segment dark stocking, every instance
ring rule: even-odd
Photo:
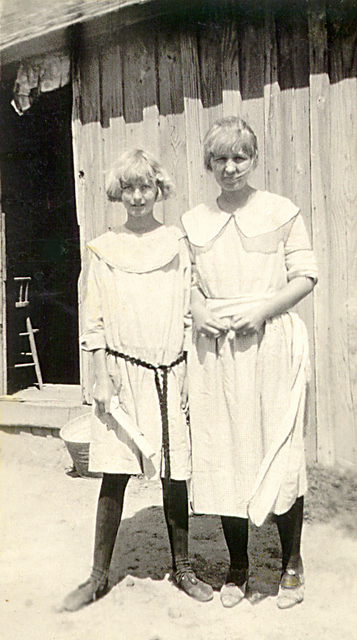
[[[97,511],[95,539],[93,567],[91,576],[100,583],[107,577],[118,530],[120,524],[123,506],[125,490],[130,476],[122,474],[108,474],[104,473],[98,502]]]
[[[248,519],[228,516],[221,516],[223,530],[230,556],[230,566],[225,583],[233,583],[241,587],[247,579],[248,567],[249,563],[248,558]]]
[[[302,495],[296,501],[292,507],[286,513],[276,516],[276,520],[282,547],[282,569],[284,573],[288,567],[300,571],[304,570],[300,553],[301,537],[303,518],[303,511],[304,499]]]
[[[167,526],[172,557],[173,569],[175,571],[189,566],[188,551],[188,506],[187,487],[185,481],[181,481],[162,479],[164,513]]]

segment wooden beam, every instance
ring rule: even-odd
[[[330,240],[332,231],[331,226],[331,175],[330,154],[331,131],[330,88],[327,63],[327,53],[328,49],[327,32],[326,5],[325,0],[310,0],[308,10],[309,40],[310,90],[310,125],[311,137],[310,146],[311,168],[311,194],[313,242],[319,269],[319,282],[314,293],[315,342],[316,364],[316,409],[317,431],[317,449],[318,461],[325,465],[335,463],[334,422],[334,403],[337,391],[334,387],[331,335],[331,324],[334,313],[331,304],[330,274],[333,263],[331,253]]]

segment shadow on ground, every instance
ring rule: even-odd
[[[113,555],[110,576],[110,583],[113,587],[129,574],[140,579],[150,578],[156,580],[161,580],[170,572],[171,562],[167,532],[162,509],[158,506],[151,506],[140,511],[132,517],[124,520],[121,524]],[[195,571],[200,578],[213,586],[214,590],[219,590],[224,582],[228,566],[228,556],[219,516],[190,516],[190,554]],[[280,544],[275,524],[270,520],[260,528],[251,526],[249,545],[250,567],[249,590],[253,599],[257,597],[257,591],[264,596],[276,595],[280,573]]]

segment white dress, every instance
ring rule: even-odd
[[[193,330],[193,346],[189,360],[189,395],[193,464],[192,490],[194,510],[199,513],[209,513],[250,518],[260,526],[269,512],[284,513],[306,489],[306,480],[303,437],[306,381],[308,365],[308,345],[305,325],[295,312],[286,312],[268,321],[259,335],[242,337],[231,331],[215,340]],[[238,215],[221,212],[216,202],[209,206],[202,204],[183,215],[182,221],[190,243],[194,273],[194,283],[206,296],[206,304],[222,318],[232,316],[245,306],[254,306],[283,288],[290,279],[302,275],[317,279],[316,264],[299,209],[287,199],[259,190]]]
[[[84,293],[81,307],[82,329],[80,340],[82,349],[90,351],[100,348],[109,349],[147,362],[155,366],[173,363],[191,341],[191,322],[189,312],[191,269],[186,240],[182,232],[175,227],[162,226],[146,234],[138,235],[120,227],[116,232],[110,231],[89,243],[90,259],[88,272],[84,279]],[[94,419],[90,449],[90,470],[111,473],[144,474],[149,478],[164,476],[164,466],[162,444],[162,425],[158,395],[153,371],[113,355],[107,355],[107,366],[118,395],[121,407],[136,424],[155,451],[155,457],[147,460],[116,422],[104,424]],[[191,468],[190,438],[185,415],[181,407],[181,394],[186,366],[184,362],[170,369],[168,376],[168,407],[171,478],[184,481],[190,477]]]

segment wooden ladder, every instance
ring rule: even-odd
[[[35,333],[39,331],[38,329],[32,327],[32,325],[29,315],[26,318],[26,331],[19,333],[19,336],[28,336],[30,351],[22,351],[21,356],[31,357],[31,360],[27,362],[15,364],[15,368],[34,366],[40,390],[43,390],[43,382],[40,365],[37,352],[35,337]],[[14,280],[19,282],[20,287],[19,290],[19,297],[15,304],[15,308],[23,308],[29,305],[28,293],[29,291],[29,284],[31,280],[31,277],[15,277]]]

